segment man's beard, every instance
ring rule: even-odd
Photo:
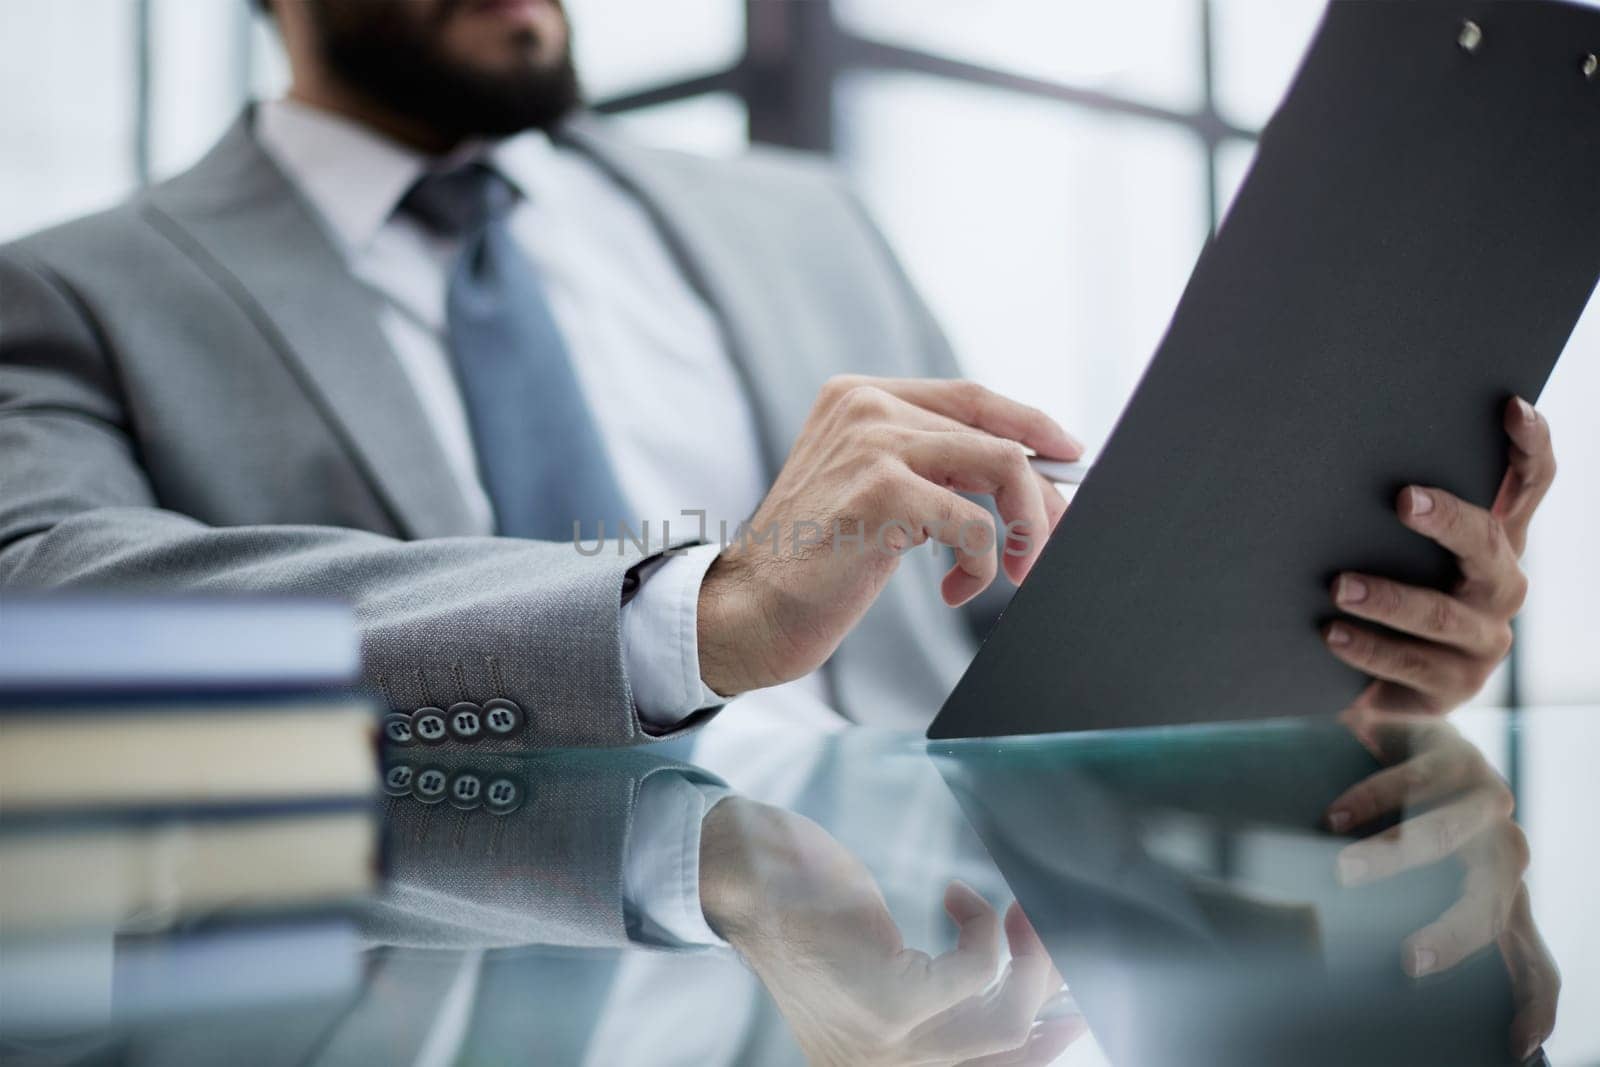
[[[326,65],[351,89],[388,110],[420,122],[446,140],[506,136],[532,128],[549,130],[581,103],[581,92],[569,44],[555,63],[502,73],[479,72],[440,53],[436,28],[457,9],[460,0],[443,0],[426,23],[405,10],[408,4],[382,0],[313,0],[308,4]]]

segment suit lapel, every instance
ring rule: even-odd
[[[247,112],[204,159],[187,173],[150,191],[146,210],[243,308],[290,367],[368,477],[405,537],[424,538],[468,534],[466,503],[409,382],[378,325],[379,298],[355,278],[309,206],[254,139]]]
[[[379,300],[352,273],[300,194],[255,141],[247,113],[194,169],[150,191],[147,210],[222,285],[265,334],[347,446],[406,536],[420,538],[469,534],[466,503],[409,382],[378,326]],[[802,422],[816,388],[815,371],[799,358],[781,358],[790,345],[762,287],[751,283],[748,260],[732,229],[696,185],[691,170],[661,166],[661,153],[609,138],[597,123],[581,117],[565,125],[558,138],[590,156],[644,204],[684,270],[719,320],[728,350],[756,412],[769,474],[775,474]]]
[[[816,371],[791,351],[792,341],[785,333],[783,309],[772,307],[773,294],[752,278],[749,250],[738,241],[737,228],[717,215],[717,209],[695,177],[695,169],[663,165],[667,154],[610,137],[600,121],[581,115],[565,124],[555,138],[585,153],[642,202],[683,269],[719,321],[727,348],[756,414],[769,476],[775,476],[807,413],[817,388]]]

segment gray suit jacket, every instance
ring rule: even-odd
[[[378,322],[374,296],[354,279],[310,208],[254,140],[247,113],[196,167],[115,209],[0,247],[0,585],[313,594],[347,599],[361,620],[366,676],[395,709],[508,696],[529,712],[529,733],[502,745],[625,745],[642,739],[620,652],[619,611],[641,557],[635,549],[584,558],[571,545],[467,536],[462,498]],[[718,316],[764,433],[765,461],[775,473],[824,379],[836,373],[953,376],[949,348],[861,208],[822,164],[769,150],[727,163],[620,143],[587,116],[573,121],[561,136],[607,169],[650,209],[685,270]],[[937,599],[942,557],[918,550],[826,670],[840,710],[870,722],[916,726],[929,719],[972,654],[968,628]]]

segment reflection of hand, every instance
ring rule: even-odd
[[[1510,463],[1491,509],[1478,508],[1439,488],[1411,486],[1401,492],[1398,506],[1401,519],[1411,529],[1437,542],[1456,556],[1462,578],[1451,592],[1443,593],[1364,574],[1341,573],[1332,585],[1335,604],[1351,616],[1379,623],[1404,637],[1341,621],[1330,624],[1324,634],[1334,655],[1376,679],[1360,699],[1363,705],[1395,711],[1444,712],[1477,694],[1511,646],[1510,622],[1522,605],[1528,583],[1519,565],[1531,519],[1554,478],[1556,466],[1548,426],[1531,406],[1516,398],[1507,407],[1503,423],[1511,444]]]
[[[1328,807],[1327,822],[1337,832],[1358,828],[1381,817],[1427,805],[1427,810],[1380,834],[1342,849],[1337,860],[1338,877],[1344,885],[1367,884],[1456,855],[1465,867],[1461,899],[1434,922],[1408,937],[1402,949],[1402,966],[1415,977],[1452,968],[1483,946],[1496,941],[1511,975],[1517,1008],[1512,1031],[1512,1052],[1526,1059],[1553,1030],[1560,980],[1556,965],[1534,925],[1523,875],[1530,858],[1526,838],[1512,818],[1513,799],[1509,789],[1476,748],[1447,723],[1434,718],[1357,711],[1349,717],[1353,731],[1389,766],[1343,793]]]
[[[1063,984],[1030,924],[1014,904],[1003,922],[1013,959],[1000,981],[995,983],[1001,921],[989,904],[971,888],[954,881],[945,892],[944,908],[960,929],[957,947],[936,958],[906,947],[876,883],[861,862],[815,823],[786,811],[730,796],[709,812],[702,834],[701,871],[702,902],[710,925],[739,951],[764,984],[813,1064],[980,1064],[989,1066],[1049,1063],[1086,1028],[1077,1014],[1035,1023],[1041,1008]]]
[[[896,568],[898,553],[931,540],[954,547],[956,563],[943,579],[942,594],[949,605],[964,603],[986,588],[996,575],[995,524],[989,512],[959,493],[991,495],[1010,535],[1004,555],[1005,570],[1017,582],[1027,573],[1066,506],[1058,491],[1027,464],[1027,448],[1060,459],[1077,459],[1082,447],[1041,412],[964,381],[904,380],[842,376],[826,382],[772,488],[746,526],[752,536],[735,540],[712,565],[701,588],[698,619],[701,677],[725,697],[795,679],[819,667],[866,611]]]

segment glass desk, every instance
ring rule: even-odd
[[[5,1062],[304,1064],[1119,1064],[1514,1064],[1513,1046],[1555,1028],[1531,1062],[1600,1064],[1600,920],[1594,918],[1600,707],[1464,711],[1447,721],[1300,721],[932,745],[910,735],[853,729],[825,735],[740,719],[736,707],[699,734],[682,760],[660,750],[504,753],[409,749],[385,757],[412,770],[386,801],[387,891],[356,915],[364,950],[346,987],[215,1010],[180,1006],[112,1028],[78,1027],[6,1037]],[[672,911],[696,886],[719,944],[684,944]],[[427,769],[486,783],[479,803],[440,803]],[[1349,824],[1336,834],[1329,805],[1342,796]],[[632,900],[643,870],[659,900]],[[295,973],[294,945],[274,965]]]

